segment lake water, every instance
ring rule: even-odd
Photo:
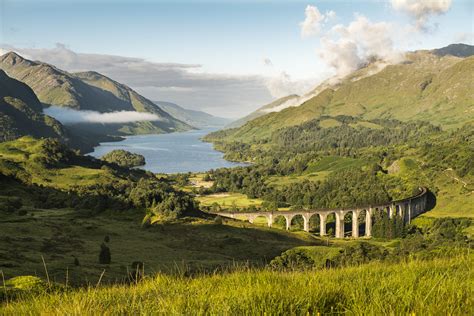
[[[118,142],[105,142],[96,147],[90,155],[98,158],[111,151],[117,149],[122,149],[134,153],[140,154],[144,156],[146,161],[146,165],[139,168],[158,173],[170,173],[201,172],[216,168],[241,166],[245,164],[231,162],[224,159],[222,153],[213,149],[212,144],[201,141],[200,138],[216,129],[201,129],[178,133],[151,135],[129,136],[125,140]]]

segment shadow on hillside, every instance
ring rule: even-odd
[[[435,208],[437,200],[436,195],[432,192],[429,189],[427,193],[427,197],[426,212],[427,212]]]

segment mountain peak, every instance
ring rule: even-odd
[[[25,59],[14,51],[11,51],[1,56],[1,60],[4,62],[7,62],[13,65],[20,62],[24,61]]]
[[[28,60],[21,56],[17,53],[13,51],[11,51],[1,56],[0,57],[0,62],[13,66],[17,64],[23,63],[34,64],[34,62]]]

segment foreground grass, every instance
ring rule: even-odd
[[[357,267],[316,271],[294,272],[254,271],[250,270],[225,274],[218,274],[192,278],[179,277],[160,274],[137,285],[91,288],[55,294],[46,294],[4,304],[0,313],[7,315],[30,314],[166,314],[176,315],[181,314],[238,314],[281,315],[296,314],[300,315],[331,314],[404,315],[414,313],[418,315],[472,315],[474,311],[473,298],[474,282],[472,274],[473,255],[459,255],[453,258],[393,264],[375,262]]]

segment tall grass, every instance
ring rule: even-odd
[[[412,261],[404,263],[394,264],[375,262],[362,266],[328,270],[281,272],[265,270],[245,270],[237,272],[209,275],[191,278],[166,275],[161,275],[130,286],[91,287],[64,293],[46,294],[4,304],[0,313],[8,315],[29,314],[71,314],[76,315],[99,314],[165,314],[169,315],[186,314],[199,314],[222,315],[235,314],[282,315],[350,314],[381,315],[473,315],[474,311],[473,297],[474,287],[472,268],[474,261],[474,255],[460,254],[453,258],[437,259],[426,261]]]

